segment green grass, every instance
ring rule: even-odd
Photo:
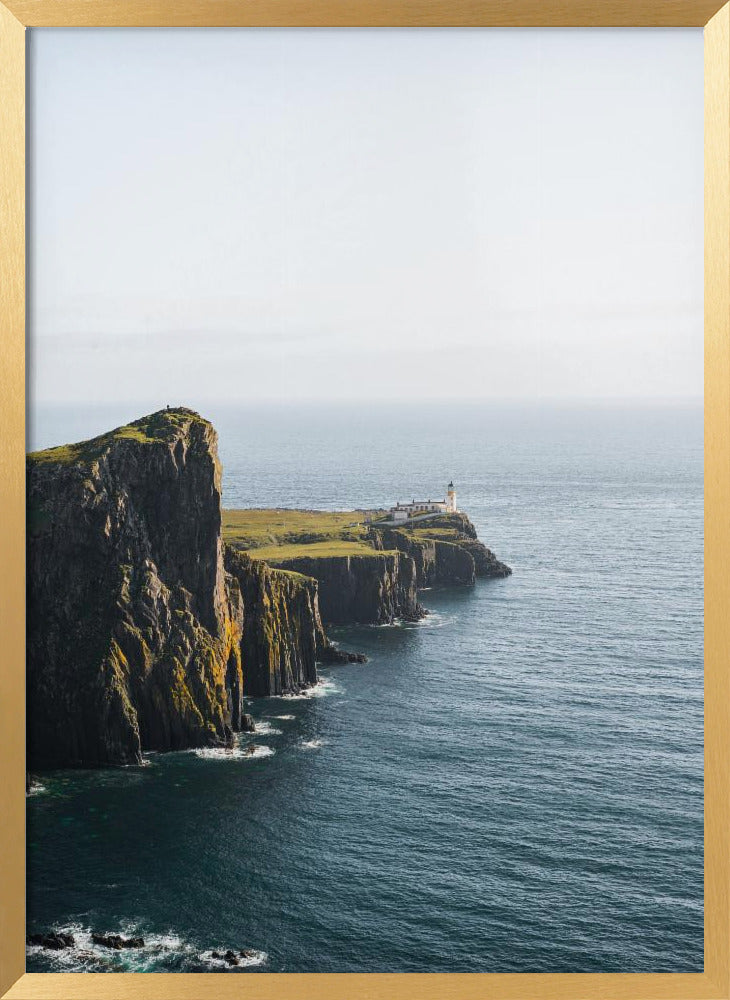
[[[311,581],[312,578],[296,571],[277,566],[271,568],[271,572],[278,574],[297,581]]]
[[[323,511],[278,509],[261,509],[223,510],[223,532],[225,541],[236,548],[253,551],[249,554],[259,556],[259,550],[285,546],[297,546],[309,548],[316,544],[336,542],[362,546],[366,531],[365,518],[372,512],[362,511]]]
[[[355,556],[373,556],[381,554],[371,546],[363,542],[332,539],[333,540],[302,544],[287,544],[268,546],[251,550],[247,553],[253,558],[263,560],[272,565],[277,565],[300,558],[325,558]]]
[[[70,464],[87,463],[98,459],[115,440],[132,440],[144,445],[174,440],[181,428],[190,423],[206,423],[195,411],[184,408],[175,409],[158,411],[131,423],[114,429],[98,437],[77,443],[64,445],[32,453],[27,456],[31,462],[40,463]]]
[[[456,528],[414,528],[406,532],[416,538],[425,538],[446,541],[452,541],[458,538],[459,533]]]
[[[381,511],[328,511],[275,509],[243,509],[223,511],[223,539],[235,548],[247,551],[251,557],[266,561],[269,565],[279,566],[300,558],[328,558],[352,556],[374,556],[378,554],[367,539],[368,526],[364,520],[369,516],[376,526]],[[427,521],[420,527],[400,525],[398,529],[415,540],[433,539],[452,542],[458,538],[458,529],[443,526],[443,519],[449,515],[440,515],[440,527],[429,527]]]

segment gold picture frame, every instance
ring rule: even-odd
[[[718,9],[717,0],[356,0],[349,4],[320,0],[7,0],[0,4],[0,300],[2,304],[2,361],[0,365],[0,860],[0,997],[9,1000],[85,1000],[89,998],[160,1000],[236,997],[371,1000],[388,997],[451,998],[640,998],[644,1000],[728,1000],[730,996],[730,568],[730,3]],[[268,974],[244,977],[203,974],[25,974],[25,734],[24,663],[26,246],[25,149],[26,26],[693,26],[705,28],[705,870],[705,966],[702,974]]]

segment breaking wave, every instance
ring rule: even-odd
[[[342,689],[329,678],[321,678],[315,685],[296,694],[286,694],[275,696],[283,700],[304,700],[316,698],[326,697],[330,695],[342,693]]]
[[[75,940],[72,946],[56,951],[37,945],[26,945],[27,966],[30,971],[65,972],[149,972],[242,971],[266,964],[268,957],[265,951],[238,947],[234,953],[237,965],[224,958],[228,946],[201,948],[170,930],[165,933],[146,933],[143,928],[129,924],[111,932],[126,937],[143,937],[144,947],[116,950],[93,942],[91,928],[78,924],[53,927],[52,932],[71,934]]]
[[[299,745],[302,750],[313,750],[318,749],[326,745],[328,741],[321,739],[311,739],[313,740],[302,741]]]
[[[281,735],[283,731],[272,726],[271,722],[265,720],[257,721],[255,723],[255,735],[262,736],[266,736]]]
[[[227,748],[198,748],[187,752],[203,759],[212,760],[252,760],[272,756],[275,752],[271,747],[253,744],[249,744]]]

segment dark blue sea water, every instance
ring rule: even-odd
[[[209,970],[225,967],[210,956],[212,948],[252,949],[249,971],[700,971],[703,965],[702,414],[699,405],[502,406],[205,408],[220,430],[227,505],[350,508],[441,494],[450,477],[482,540],[514,568],[512,578],[422,594],[431,615],[420,625],[340,629],[335,636],[346,648],[366,651],[369,663],[327,669],[312,697],[254,701],[261,755],[253,759],[224,753],[155,755],[142,768],[45,774],[29,801],[29,929],[74,928],[83,946],[71,952],[29,954],[29,970]],[[89,436],[139,414],[130,406],[106,412],[43,410],[33,416],[34,446]],[[91,930],[145,934],[144,952],[113,953],[87,944]]]

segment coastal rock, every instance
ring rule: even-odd
[[[140,763],[142,749],[161,750],[228,744],[240,715],[243,683],[239,649],[243,612],[239,594],[231,589],[223,565],[220,504],[221,476],[215,431],[208,422],[188,409],[162,411],[85,443],[52,449],[28,456],[28,650],[29,758],[43,766]]]
[[[38,933],[30,935],[26,938],[26,944],[33,946],[39,946],[51,950],[61,950],[75,946],[75,939],[73,935],[66,933],[60,933],[55,932],[46,934]]]
[[[332,645],[330,645],[319,652],[318,657],[321,663],[330,665],[334,664],[363,663],[367,662],[366,654],[343,651]]]
[[[125,938],[119,935],[107,935],[92,933],[92,942],[97,945],[103,946],[113,950],[132,949],[136,949],[145,947],[145,940],[141,937]]]
[[[470,552],[456,543],[436,540],[435,545],[435,564],[434,583],[438,585],[449,585],[453,586],[470,585],[475,582],[476,573],[475,562]]]
[[[486,578],[503,578],[512,574],[512,569],[506,564],[500,561],[493,552],[477,540],[464,539],[458,543],[462,549],[470,554],[474,560],[476,576]]]
[[[476,529],[464,513],[451,513],[438,516],[416,523],[416,530],[405,526],[396,528],[371,526],[369,536],[371,542],[377,549],[396,549],[409,555],[415,563],[419,587],[466,585],[473,584],[477,577],[502,577],[510,575],[512,571],[478,540]]]
[[[226,961],[230,966],[240,966],[240,958],[247,959],[255,958],[258,953],[251,949],[246,949],[240,950],[237,954],[233,949],[229,949],[224,952],[220,952],[215,950],[211,952],[211,957],[215,959]]]
[[[442,530],[446,532],[453,531],[453,537],[445,539],[446,543],[454,544],[469,553],[474,560],[476,577],[491,578],[499,578],[511,575],[512,571],[508,565],[500,561],[491,550],[478,540],[477,531],[467,515],[462,512],[457,512],[437,516],[427,522],[430,529],[437,531]],[[437,581],[445,583],[449,581]]]

